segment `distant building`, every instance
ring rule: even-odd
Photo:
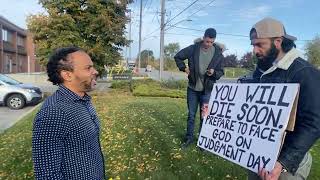
[[[34,72],[38,72],[42,70],[40,65],[36,62],[34,52],[35,48],[33,43],[32,36],[27,30],[23,29],[12,23],[2,16],[0,14],[0,69],[0,73],[19,73]]]

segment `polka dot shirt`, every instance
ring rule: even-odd
[[[34,166],[34,170],[36,179],[53,180],[100,180],[105,179],[104,165],[104,161],[99,139],[100,124],[94,108],[92,105],[90,96],[86,95],[82,98],[62,85],[60,85],[58,90],[44,102],[34,121],[33,127],[32,148],[32,155]]]

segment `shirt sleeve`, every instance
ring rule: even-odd
[[[220,54],[217,60],[218,60],[218,64],[217,65],[214,69],[214,72],[213,76],[215,80],[219,80],[224,74],[224,64],[223,66],[224,56],[221,54]]]
[[[32,146],[32,155],[34,166],[34,170],[36,179],[52,179],[59,180],[64,178],[61,172],[61,168],[63,143],[63,138],[67,132],[67,127],[65,115],[62,111],[56,108],[52,108],[48,107],[50,108],[41,109],[38,113],[34,121],[33,127]]]
[[[185,65],[184,60],[188,59],[189,58],[190,58],[193,53],[193,51],[194,45],[191,45],[179,51],[174,57],[176,64],[180,71],[181,71],[185,72],[186,64]]]

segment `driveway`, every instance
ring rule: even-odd
[[[35,106],[28,106],[22,109],[18,110],[12,110],[6,107],[2,106],[0,106],[0,133],[4,131],[6,129],[12,126],[13,125],[22,118],[30,112],[35,108],[37,107]]]

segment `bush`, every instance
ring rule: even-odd
[[[186,92],[185,90],[187,86],[187,82],[185,80],[181,80],[177,81],[173,80],[164,81],[160,82],[152,79],[141,79],[139,80],[132,80],[132,84],[130,89],[130,82],[128,81],[113,81],[111,87],[111,88],[125,90],[133,92],[134,97],[135,96],[139,96],[160,97],[164,97],[181,98],[185,98],[186,96]]]
[[[150,78],[146,78],[148,79],[143,79],[133,80],[132,83],[132,87],[134,90],[137,86],[142,85],[146,85],[148,86],[160,88],[161,87],[159,81],[154,80]]]
[[[145,84],[143,84],[136,86],[133,90],[133,95],[138,96],[158,97],[163,97],[180,98],[186,98],[186,91],[179,90],[167,89],[157,87],[153,87]]]
[[[188,81],[186,80],[180,80],[168,79],[170,80],[162,81],[161,82],[161,87],[172,89],[186,90],[184,89],[186,89],[188,85]]]
[[[112,83],[110,87],[110,88],[117,89],[128,89],[129,91],[130,87],[130,82],[128,81],[118,80],[120,81],[112,81]]]

